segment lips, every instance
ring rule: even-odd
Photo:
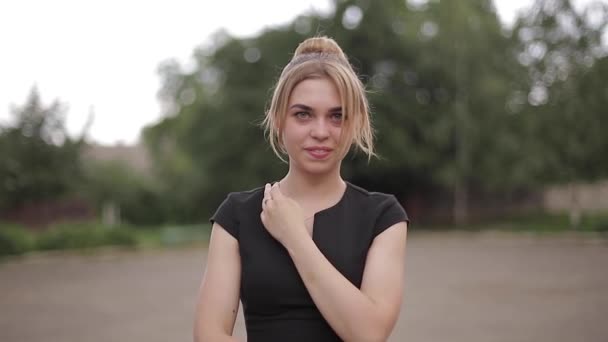
[[[314,146],[309,148],[305,148],[309,155],[316,159],[324,159],[331,153],[332,149],[327,147],[319,146]]]

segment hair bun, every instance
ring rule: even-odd
[[[324,36],[319,37],[315,37],[309,38],[300,43],[295,51],[294,58],[304,54],[318,53],[319,54],[333,54],[345,60],[347,60],[346,56],[336,41],[331,38]]]

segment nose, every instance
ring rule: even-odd
[[[328,123],[323,119],[325,118],[319,118],[313,122],[311,129],[311,137],[312,137],[319,140],[323,140],[329,137],[329,130]]]

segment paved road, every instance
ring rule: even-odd
[[[535,342],[608,341],[608,241],[578,236],[537,237],[523,234],[489,233],[409,233],[406,271],[407,275],[405,301],[398,324],[390,341],[428,341],[473,342],[502,341]],[[74,254],[29,257],[0,263],[0,342],[72,342],[143,341],[147,342],[190,341],[194,303],[205,260],[204,247],[163,251],[129,252],[108,251],[85,256]],[[245,336],[241,315],[236,326],[236,335]]]

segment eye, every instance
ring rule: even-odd
[[[302,119],[310,117],[310,113],[302,111],[294,113],[294,117],[295,116]]]
[[[342,121],[343,116],[342,113],[332,113],[331,116],[332,120],[335,121]]]

